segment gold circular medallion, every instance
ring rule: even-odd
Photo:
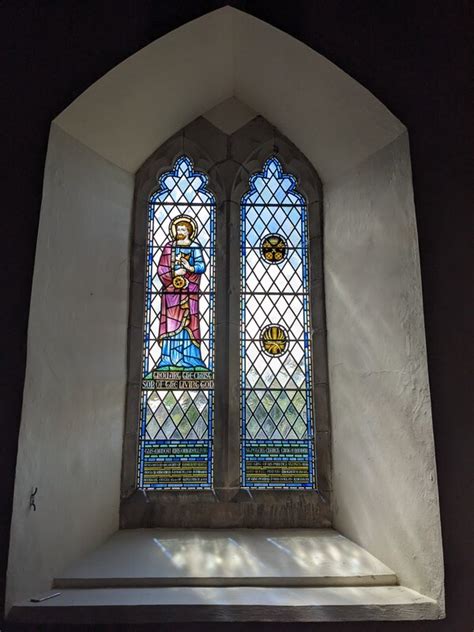
[[[269,325],[262,330],[261,337],[261,344],[264,351],[268,354],[274,357],[284,354],[287,349],[288,338],[284,329],[279,325]]]
[[[264,259],[270,263],[281,263],[285,259],[287,250],[286,243],[282,236],[277,234],[271,234],[263,237],[261,244],[261,252]]]
[[[177,289],[182,289],[186,287],[187,285],[187,279],[186,279],[182,276],[175,276],[173,279],[173,286]]]

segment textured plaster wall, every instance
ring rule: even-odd
[[[276,28],[246,13],[227,6],[209,13],[163,36],[122,62],[89,88],[56,118],[58,125],[73,136],[125,170],[134,173],[149,156],[174,133],[203,113],[233,96],[274,124],[291,139],[316,167],[323,182],[330,181],[397,137],[404,129],[403,124],[365,88],[320,54]]]
[[[53,125],[48,149],[29,323],[26,379],[17,466],[9,561],[7,604],[48,588],[53,574],[100,542],[118,527],[118,516],[126,370],[126,353],[129,252],[129,228],[134,178],[108,162]],[[38,486],[36,513],[29,508],[29,496],[33,486]]]
[[[424,330],[421,283],[408,140],[406,133],[334,183],[325,188],[325,267],[329,370],[333,437],[334,526],[377,556],[397,572],[401,583],[443,602],[443,569],[437,486]]]
[[[270,25],[243,12],[230,9],[232,16],[233,59],[235,80],[235,96],[276,125],[282,133],[292,140],[316,168],[323,183],[333,180],[394,139],[405,129],[403,124],[377,99],[365,88],[324,57],[301,42]]]
[[[234,10],[226,7],[196,19],[161,37],[125,60],[92,85],[63,111],[55,120],[58,125],[74,137],[121,168],[134,174],[149,156],[174,133],[203,113],[233,95],[233,81],[231,21]]]

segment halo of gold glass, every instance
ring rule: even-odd
[[[189,239],[192,241],[197,234],[198,230],[197,222],[192,217],[183,214],[176,217],[171,221],[169,227],[169,232],[170,236],[174,241],[176,238],[176,228],[179,223],[189,223],[192,227],[192,231],[190,235],[189,234]]]

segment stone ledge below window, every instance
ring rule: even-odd
[[[24,601],[14,605],[7,618],[10,622],[63,624],[70,623],[136,623],[172,621],[328,621],[437,619],[441,611],[435,601],[397,583],[395,573],[369,553],[332,529],[297,529],[275,530],[252,529],[200,530],[141,529],[118,531],[103,545],[55,578],[53,591],[61,594],[41,602]]]

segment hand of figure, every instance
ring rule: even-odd
[[[181,265],[187,270],[191,272],[193,271],[193,269],[186,258],[182,257],[181,260]]]
[[[184,268],[179,268],[174,271],[175,276],[184,276],[186,273],[186,269]]]

